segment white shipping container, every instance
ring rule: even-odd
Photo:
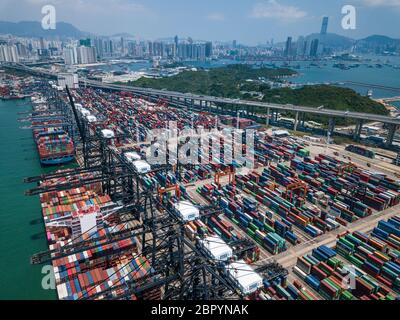
[[[303,280],[305,279],[307,275],[301,270],[296,266],[294,266],[293,269],[294,273],[298,276]]]

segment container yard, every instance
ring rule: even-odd
[[[339,236],[334,247],[321,246],[315,249],[309,254],[299,257],[293,269],[295,276],[308,284],[325,299],[332,300],[396,300],[399,293],[399,274],[400,270],[399,259],[399,245],[398,241],[399,227],[399,216],[395,216],[387,220],[381,220],[375,228],[368,234],[357,232],[345,232]]]
[[[270,134],[251,120],[173,107],[165,100],[123,92],[87,88],[60,90],[49,81],[44,90],[37,91],[32,98],[34,109],[24,120],[29,122],[43,164],[59,164],[77,160],[78,167],[71,169],[56,169],[48,174],[27,178],[26,182],[37,184],[26,195],[39,196],[49,250],[32,255],[31,264],[51,263],[54,271],[58,298],[62,300],[106,299],[145,300],[189,299],[286,300],[393,300],[398,298],[399,272],[399,221],[400,182],[393,176],[372,170],[368,166],[315,150],[301,139]],[[227,164],[225,159],[236,148],[254,156],[254,166],[248,170],[247,163],[235,160]],[[187,162],[173,161],[186,145],[196,145],[193,138],[203,139],[194,154],[186,152]],[[241,147],[226,144],[227,136],[233,135],[233,129],[240,130]],[[249,152],[246,148],[249,128],[254,139],[254,149]],[[355,278],[355,288],[343,283],[343,279]],[[155,164],[153,154],[171,161]],[[168,140],[169,147],[163,150],[160,146],[162,139]],[[186,281],[192,283],[183,291],[176,290]],[[215,145],[221,147],[222,153],[216,155],[212,150]],[[204,130],[214,138],[204,138]],[[388,217],[373,225],[380,216]],[[151,154],[148,149],[158,143]]]

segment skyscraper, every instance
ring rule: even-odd
[[[286,43],[286,45],[284,53],[285,56],[290,56],[292,52],[292,37],[288,37]]]
[[[300,36],[297,41],[297,48],[296,52],[298,56],[305,56],[306,50],[306,42],[304,37],[302,36]]]
[[[120,42],[121,50],[121,54],[124,55],[125,55],[125,42],[123,37],[122,36]]]
[[[313,39],[311,43],[310,54],[311,57],[317,57],[318,53],[319,44],[319,40],[317,39]]]
[[[174,57],[178,56],[179,40],[178,36],[176,35],[174,38],[174,43],[175,47],[173,57]]]
[[[45,41],[43,37],[40,37],[40,49],[44,50],[45,49],[46,49]]]
[[[101,58],[103,57],[104,53],[103,44],[103,40],[99,38],[96,38],[94,41],[94,43],[98,57]]]
[[[108,54],[107,55],[107,56],[112,57],[113,55],[114,49],[114,45],[112,40],[111,39],[109,40],[105,40],[104,45],[104,53]]]
[[[321,30],[321,35],[326,35],[327,33],[328,27],[329,17],[323,17],[322,25]]]
[[[19,42],[17,43],[16,44],[18,54],[20,57],[24,57],[28,56],[28,51],[26,47],[27,46],[23,44]]]
[[[208,59],[209,58],[211,57],[213,53],[213,49],[212,42],[206,42],[205,47],[205,55]]]

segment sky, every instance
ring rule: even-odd
[[[357,39],[374,34],[380,34],[400,38],[400,0],[208,0],[0,0],[0,20],[16,22],[21,21],[41,21],[43,16],[41,10],[44,5],[51,4],[55,6],[57,20],[71,23],[81,30],[101,35],[109,35],[124,32],[146,39],[157,39],[177,35],[182,38],[190,36],[196,40],[229,41],[236,40],[240,43],[251,45],[263,43],[272,39],[276,42],[285,40],[289,36],[296,37],[320,31],[323,15],[330,18],[328,31]],[[342,28],[342,8],[345,4],[356,7],[356,30],[346,30]]]

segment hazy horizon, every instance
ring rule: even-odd
[[[351,3],[340,0],[331,0],[327,3],[314,0],[207,0],[198,1],[184,0],[55,0],[2,0],[0,6],[0,20],[13,22],[26,21],[42,21],[41,7],[50,3],[56,7],[57,21],[70,23],[82,31],[105,36],[121,33],[128,33],[138,37],[147,39],[168,38],[177,35],[182,38],[190,36],[200,40],[225,41],[236,40],[241,43],[253,45],[272,40],[276,42],[284,41],[289,36],[296,38],[301,35],[306,35],[320,32],[323,15],[330,17],[328,33],[335,33],[348,37],[358,39],[375,34],[380,34],[400,39],[400,0],[355,0]],[[357,10],[357,25],[355,30],[344,30],[341,25],[343,6],[348,4],[355,6]]]

